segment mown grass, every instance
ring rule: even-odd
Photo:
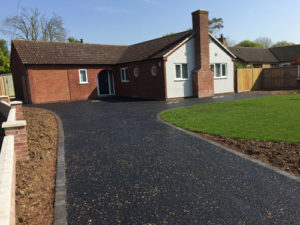
[[[161,118],[170,123],[188,130],[198,132],[202,132],[214,135],[221,135],[233,138],[255,140],[284,141],[285,142],[300,142],[300,94],[293,94],[289,95],[278,95],[226,102],[215,103],[198,105],[173,109],[162,113]]]

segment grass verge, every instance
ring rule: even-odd
[[[276,95],[250,99],[216,103],[191,106],[182,108],[173,109],[162,113],[161,118],[170,123],[188,130],[198,132],[202,132],[213,135],[219,135],[237,139],[290,142],[300,142],[300,94],[293,94],[291,95]]]

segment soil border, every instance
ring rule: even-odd
[[[166,110],[165,110],[157,114],[157,119],[158,121],[163,123],[174,128],[183,132],[190,135],[205,141],[209,143],[225,150],[242,158],[252,162],[261,166],[269,169],[279,174],[294,180],[298,182],[300,182],[300,177],[298,177],[294,175],[282,170],[278,168],[265,163],[257,159],[252,158],[249,156],[245,154],[232,149],[213,141],[203,137],[198,134],[191,131],[186,130],[182,128],[169,123],[161,119],[160,116],[163,112],[167,111],[170,109]]]
[[[65,164],[65,160],[64,137],[64,132],[62,122],[59,116],[54,112],[50,110],[42,108],[36,107],[31,107],[29,108],[33,108],[45,110],[49,112],[55,117],[57,124],[58,133],[57,146],[57,152],[56,173],[55,188],[54,211],[54,216],[53,225],[68,225],[67,221],[66,198],[66,181]]]

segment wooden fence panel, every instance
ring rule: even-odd
[[[260,68],[248,68],[244,69],[238,69],[237,72],[237,79],[238,85],[237,83],[238,90],[236,91],[240,92],[253,90],[257,90],[261,88],[261,83],[260,76],[262,69]]]
[[[262,77],[262,89],[276,90],[295,89],[299,89],[300,87],[300,80],[296,78],[298,78],[298,71],[297,66],[288,66],[290,67],[272,68],[268,68],[263,70]]]

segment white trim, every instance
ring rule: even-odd
[[[88,84],[88,76],[87,69],[80,69],[78,70],[79,74],[79,84]],[[85,71],[86,77],[86,81],[85,82],[81,80],[81,74],[80,73],[81,71]]]
[[[194,34],[193,32],[192,34],[185,39],[181,42],[179,43],[175,46],[169,51],[165,54],[164,53],[163,58],[165,57],[169,57],[167,56],[171,55],[172,52],[179,46],[183,44],[189,40]]]
[[[214,70],[212,71],[214,75],[214,79],[227,79],[228,75],[228,68],[227,63],[213,62],[215,63],[211,63],[210,66],[211,68],[212,64],[214,66]],[[217,77],[215,73],[215,64],[220,64],[221,66],[220,70],[221,70],[221,76]],[[222,68],[223,65],[225,65],[225,76],[222,75],[223,72],[222,71],[223,71]]]
[[[180,73],[181,77],[179,78],[178,79],[176,75],[178,74],[176,74],[175,74],[175,79],[173,80],[176,81],[185,81],[190,79],[190,76],[188,70],[189,72],[188,67],[189,69],[188,64],[189,63],[184,62],[186,63],[174,63],[175,67],[175,72],[176,73],[176,66],[176,65],[180,65],[181,71],[180,70],[181,74]],[[182,65],[185,64],[187,65],[187,78],[183,78],[182,75]]]
[[[97,91],[98,97],[112,96],[115,95],[115,90],[114,77],[114,73],[113,75],[112,71],[106,70],[106,76],[108,76],[108,82],[109,94],[102,94],[100,93],[99,80],[99,76],[101,72],[105,72],[103,71],[101,71],[97,76]],[[111,84],[113,84],[113,88],[112,89]]]
[[[128,67],[124,67],[120,68],[120,70],[121,82],[125,82],[123,83],[128,82],[129,82],[129,71]],[[126,77],[128,79],[123,79],[122,72],[123,71],[125,71]],[[126,74],[126,70],[127,68],[127,72]]]
[[[216,38],[209,32],[209,36],[216,42],[222,46],[223,49],[224,47],[224,51],[225,50],[234,58],[238,58],[225,46]]]

